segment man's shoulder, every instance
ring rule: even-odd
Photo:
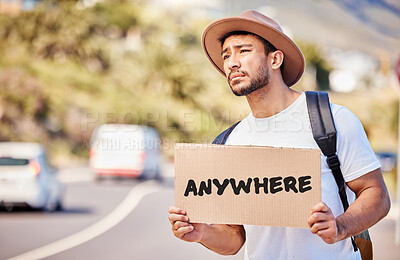
[[[335,119],[344,117],[348,117],[351,116],[351,117],[355,116],[347,107],[340,105],[332,103],[331,104],[330,103],[331,107],[332,114],[334,118]]]
[[[332,114],[335,120],[338,119],[353,119],[355,118],[359,119],[357,117],[351,110],[344,106],[336,104],[331,103],[330,105],[331,105]]]
[[[338,112],[339,111],[344,108],[346,107],[337,104],[331,103],[330,103],[332,114],[334,117]]]

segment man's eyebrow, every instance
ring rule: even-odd
[[[243,47],[253,47],[253,45],[251,44],[240,44],[232,46],[237,49],[239,49]],[[229,49],[227,48],[226,48],[221,51],[221,56]]]

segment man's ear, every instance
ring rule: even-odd
[[[282,51],[278,50],[273,52],[272,53],[271,51],[270,56],[272,60],[272,64],[271,65],[272,69],[278,69],[280,68],[282,64],[284,59],[284,55]]]

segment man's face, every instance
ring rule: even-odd
[[[224,65],[224,71],[227,77],[228,83],[235,95],[240,96],[248,95],[253,92],[265,86],[269,83],[269,77],[270,79],[267,57],[262,43],[255,35],[232,35],[226,39],[222,47],[222,51],[221,53]]]

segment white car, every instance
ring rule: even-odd
[[[45,149],[41,144],[35,143],[13,142],[0,142],[0,204],[4,206],[7,210],[11,210],[15,207],[23,206],[50,211],[58,210],[62,208],[62,199],[64,187],[57,179],[55,170],[47,164]]]
[[[98,180],[105,176],[113,176],[152,179],[158,179],[160,176],[160,139],[156,130],[152,127],[135,125],[121,124],[107,124],[99,127],[94,131],[91,139],[90,154],[90,166],[96,175]]]

